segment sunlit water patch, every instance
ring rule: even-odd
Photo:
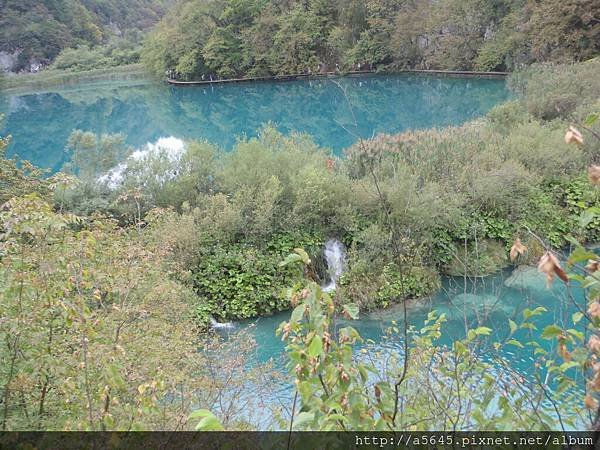
[[[283,82],[269,82],[217,85],[202,87],[176,88],[156,83],[105,83],[97,85],[83,85],[57,92],[15,96],[0,96],[0,113],[6,116],[1,133],[14,136],[8,153],[29,160],[40,167],[59,170],[69,157],[64,150],[69,134],[75,129],[100,133],[123,133],[130,147],[140,149],[162,137],[172,136],[179,139],[205,139],[229,151],[239,136],[255,136],[265,123],[272,122],[283,132],[299,131],[311,134],[317,143],[338,153],[353,143],[356,135],[366,138],[382,132],[388,133],[459,124],[483,115],[494,106],[510,97],[503,79],[453,78],[402,74],[386,76],[382,75],[338,78],[336,83],[326,79]]]
[[[559,282],[550,288],[546,286],[545,277],[532,267],[523,267],[515,269],[510,269],[496,275],[484,278],[444,277],[441,291],[433,297],[408,304],[408,323],[420,330],[431,311],[446,315],[447,321],[443,326],[441,337],[437,344],[450,346],[454,340],[464,338],[468,329],[486,326],[493,330],[486,347],[481,349],[481,358],[492,365],[494,377],[507,383],[517,380],[525,386],[535,387],[540,377],[545,382],[545,370],[535,366],[536,358],[531,351],[508,345],[497,351],[492,350],[493,343],[505,341],[510,334],[509,319],[519,323],[523,320],[523,310],[543,307],[548,311],[534,320],[538,330],[535,338],[543,348],[555,354],[555,341],[539,339],[539,334],[547,325],[556,324],[565,328],[572,328],[572,314],[585,307],[586,301],[581,290],[571,289],[572,298]],[[256,350],[248,360],[249,367],[270,362],[273,370],[282,375],[261,400],[265,406],[262,425],[268,424],[271,406],[291,404],[294,392],[291,378],[284,379],[288,373],[285,345],[276,335],[277,328],[284,321],[289,320],[290,312],[285,312],[277,315],[239,323],[233,334],[240,331],[246,333],[258,343]],[[385,329],[403,324],[403,307],[397,306],[389,309],[362,314],[358,321],[348,322],[342,318],[338,319],[337,327],[352,326],[357,330],[365,341],[371,342],[357,348],[357,358],[367,358],[376,366],[383,366],[389,355],[403,355],[403,341],[400,333],[388,338]],[[570,406],[577,409],[583,397],[584,383],[581,379],[580,388],[572,392],[580,401]],[[514,337],[525,343],[531,339],[527,330],[519,330]],[[549,411],[552,407],[547,400],[543,400]]]

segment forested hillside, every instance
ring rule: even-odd
[[[221,77],[248,75],[252,76],[336,69],[336,63],[342,69],[363,67],[444,69],[509,70],[535,62],[567,62],[585,60],[600,52],[600,3],[596,0],[439,0],[184,0],[171,10],[155,29],[147,43],[144,58],[148,67],[160,76],[168,69],[175,69],[185,79],[209,74]]]
[[[0,65],[5,69],[14,71],[25,70],[49,63],[65,48],[80,46],[92,46],[105,43],[112,38],[123,36],[128,29],[146,29],[154,25],[164,13],[171,0],[3,0],[0,4]]]

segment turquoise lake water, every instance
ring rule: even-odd
[[[376,134],[460,124],[483,115],[492,107],[511,97],[503,80],[405,75],[384,76],[376,75],[335,79],[341,86],[328,80],[220,85],[205,87],[177,88],[151,83],[112,83],[79,86],[52,93],[0,97],[0,112],[6,116],[1,134],[11,134],[13,138],[9,153],[56,172],[67,160],[64,148],[69,134],[75,129],[104,133],[123,133],[131,147],[139,148],[162,137],[175,137],[181,139],[206,139],[229,151],[238,136],[254,136],[263,124],[271,121],[283,132],[298,131],[310,133],[318,143],[339,155],[355,140],[344,128],[365,138]],[[476,280],[446,278],[439,294],[410,308],[409,322],[420,328],[429,311],[434,310],[447,315],[443,338],[445,343],[464,337],[465,329],[486,325],[494,330],[493,340],[503,340],[509,333],[508,318],[520,322],[523,309],[543,306],[549,311],[537,321],[540,330],[552,322],[569,328],[572,314],[577,310],[558,282],[551,290],[545,287],[544,277],[534,269],[525,272],[509,270],[495,276]],[[271,361],[277,374],[286,373],[283,343],[275,335],[276,327],[290,316],[288,312],[274,316],[237,324],[234,333],[244,329],[257,343],[256,351],[247,357],[248,367]],[[383,339],[384,331],[394,320],[402,322],[402,309],[393,309],[364,315],[352,324],[366,340],[371,338],[370,355],[381,351],[402,352],[402,339]],[[264,382],[267,392],[258,396],[255,386],[249,386],[245,394],[258,402],[255,412],[261,419],[272,418],[266,411],[274,404],[288,404],[292,391],[289,381]],[[536,370],[532,354],[511,346],[494,355],[520,375],[532,381]],[[583,306],[586,302],[580,292],[574,291],[576,301]],[[485,356],[491,361],[494,351]],[[549,349],[551,342],[541,341]]]
[[[493,330],[491,337],[480,351],[482,359],[492,364],[496,377],[510,384],[517,380],[524,385],[539,391],[535,381],[538,377],[544,381],[547,370],[535,367],[536,358],[531,348],[522,349],[509,345],[495,351],[492,343],[505,341],[510,333],[509,318],[519,324],[523,321],[523,310],[543,307],[548,311],[532,320],[538,329],[531,334],[526,330],[519,330],[512,336],[524,343],[533,339],[555,356],[555,341],[539,339],[546,325],[557,324],[565,329],[573,328],[572,316],[576,311],[587,309],[583,292],[575,287],[571,289],[572,298],[560,282],[555,282],[549,289],[546,285],[545,276],[539,273],[536,268],[523,267],[508,269],[496,275],[483,278],[469,279],[450,277],[444,277],[442,288],[436,295],[409,306],[408,323],[420,330],[430,311],[446,315],[447,321],[443,326],[439,344],[450,346],[454,340],[464,338],[468,329],[486,326]],[[372,340],[364,346],[368,349],[367,357],[379,354],[403,354],[403,342],[401,333],[387,339],[385,331],[396,322],[401,330],[403,321],[403,309],[399,306],[390,309],[369,313],[361,313],[359,320],[350,322],[340,319],[339,326],[353,326],[365,340]],[[271,362],[276,372],[287,373],[285,347],[281,340],[273,337],[279,325],[289,319],[290,313],[286,312],[274,316],[247,321],[236,325],[236,329],[224,334],[244,332],[257,342],[256,354],[251,355],[250,364]],[[266,405],[290,403],[293,391],[292,384],[286,380],[270,384],[268,392],[252,391]],[[580,378],[580,388],[570,391],[576,399],[564,408],[580,408],[583,396],[584,384]],[[583,322],[576,327],[583,332]],[[550,403],[544,402],[545,406],[550,410]],[[576,372],[570,374],[577,377]]]
[[[238,136],[254,136],[264,123],[272,122],[285,133],[293,130],[310,133],[318,143],[339,153],[355,140],[344,128],[365,138],[381,132],[389,133],[462,123],[485,114],[493,106],[507,99],[510,95],[502,79],[458,78],[407,75],[369,76],[337,78],[338,85],[327,79],[282,82],[229,84],[204,87],[175,88],[163,84],[115,82],[75,87],[52,93],[0,97],[0,111],[5,117],[2,134],[10,133],[14,138],[8,153],[55,171],[60,169],[67,159],[64,149],[68,137],[73,129],[103,133],[123,133],[131,146],[138,148],[161,137],[173,136],[182,139],[205,139],[230,150]]]

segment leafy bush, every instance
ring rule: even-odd
[[[563,202],[570,214],[572,222],[581,222],[579,220],[587,210],[600,207],[600,194],[589,182],[585,177],[578,177],[564,184],[557,184],[552,186],[554,194]],[[576,224],[573,224],[572,234],[579,236],[582,241],[587,242],[598,242],[600,239],[600,217],[593,215],[581,231]]]
[[[421,267],[410,267],[406,270],[402,271],[394,264],[389,264],[384,267],[383,272],[380,278],[380,285],[376,295],[377,301],[375,306],[381,308],[387,308],[390,304],[411,299],[420,299],[433,294],[439,290],[441,286],[441,282],[440,277],[437,271],[429,268]]]
[[[595,58],[584,63],[573,65],[534,65],[512,75],[510,79],[510,86],[521,95],[525,106],[530,113],[537,118],[548,120],[556,118],[567,118],[579,108],[594,104],[600,95],[600,82],[596,74],[600,71],[600,58]]]
[[[140,63],[141,43],[141,39],[137,36],[132,39],[116,39],[106,44],[93,47],[84,45],[74,48],[67,48],[61,51],[54,60],[50,68],[59,70],[84,71],[135,64]]]
[[[480,277],[495,273],[509,265],[506,249],[506,245],[504,242],[488,239],[484,239],[479,241],[470,241],[463,245],[459,242],[456,242],[451,253],[452,257],[449,262],[442,267],[443,272],[448,275],[455,276],[463,276],[463,275]]]
[[[237,320],[272,314],[287,309],[288,305],[282,291],[282,286],[293,283],[294,278],[291,274],[280,269],[281,254],[266,253],[252,247],[242,246],[233,246],[226,248],[217,248],[210,252],[202,252],[199,257],[198,264],[193,270],[194,287],[199,298],[197,310],[198,319],[206,324],[210,319],[209,315],[222,320]]]
[[[206,395],[212,390],[209,383],[197,383],[204,368],[195,342],[197,337],[190,313],[194,295],[189,287],[173,279],[163,263],[170,253],[162,241],[150,239],[149,229],[142,233],[137,227],[119,228],[113,220],[102,218],[81,218],[53,211],[52,206],[33,194],[11,199],[0,213],[0,272],[3,282],[0,288],[0,337],[6,344],[0,348],[0,358],[7,363],[0,366],[0,382],[3,392],[2,425],[9,430],[53,430],[76,429],[99,430],[161,429],[181,426],[179,419],[188,413],[190,402],[204,401],[195,392],[201,384]]]
[[[499,131],[506,133],[511,132],[514,128],[530,121],[532,118],[523,106],[521,102],[517,100],[508,101],[494,107],[488,112],[487,117],[493,127]]]

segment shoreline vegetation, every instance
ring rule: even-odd
[[[0,361],[0,426],[4,430],[256,430],[265,407],[273,408],[269,429],[335,431],[515,430],[600,429],[600,257],[584,247],[600,240],[600,4],[595,0],[529,2],[353,0],[185,0],[175,3],[143,42],[133,38],[122,48],[105,43],[110,20],[72,0],[24,13],[11,2],[12,28],[0,26],[0,45],[15,36],[29,44],[19,64],[26,68],[36,58],[54,59],[72,72],[49,71],[13,80],[11,89],[39,89],[144,73],[140,65],[77,72],[106,61],[134,58],[159,79],[172,69],[189,79],[252,77],[370,67],[389,71],[415,68],[511,70],[508,83],[516,98],[494,107],[486,116],[461,125],[360,138],[339,158],[317,145],[309,134],[283,134],[267,124],[255,138],[240,138],[229,153],[206,141],[188,141],[180,154],[159,148],[145,153],[126,147],[123,136],[74,130],[65,146],[71,162],[49,178],[42,169],[4,156],[11,137],[0,137]],[[432,310],[422,324],[409,323],[410,299],[427,297],[440,289],[442,275],[475,278],[526,265],[535,266],[546,286],[561,282],[560,315],[526,296],[500,324],[474,295],[462,305],[465,333],[443,344],[447,317]],[[282,311],[291,312],[274,337],[285,342],[288,376],[248,361],[258,344],[243,333],[225,340],[211,331],[211,324],[267,316]],[[379,352],[350,325],[361,313],[397,307],[403,318],[386,329],[384,339],[394,344]],[[346,269],[330,293],[320,288],[328,278],[323,246],[335,238],[347,248]],[[169,1],[137,0],[127,24],[158,20]],[[261,395],[281,380],[293,387],[290,404],[264,406]],[[508,354],[531,362],[531,374],[514,371]],[[32,31],[16,35],[26,21],[35,25]],[[148,4],[158,7],[151,18],[142,13]],[[89,1],[85,4],[115,6],[115,1]],[[349,326],[337,327],[340,315],[348,319]],[[478,309],[467,323],[467,308]],[[42,11],[44,23],[29,15]]]
[[[121,137],[74,131],[67,145],[72,165],[49,179],[29,165],[2,159],[0,274],[4,281],[0,288],[0,332],[8,344],[0,349],[9,365],[0,369],[5,408],[0,417],[6,429],[76,429],[99,430],[148,429],[253,429],[247,415],[257,407],[242,393],[250,381],[265,387],[264,376],[277,377],[262,366],[246,367],[246,357],[256,345],[242,334],[225,343],[207,332],[212,321],[226,322],[293,310],[278,332],[285,341],[302,411],[275,412],[285,418],[272,427],[302,429],[402,429],[417,419],[424,429],[441,429],[458,420],[458,429],[556,429],[557,413],[544,397],[561,406],[559,419],[570,428],[587,421],[586,411],[597,407],[595,391],[581,399],[582,377],[571,375],[573,366],[586,370],[584,381],[596,376],[588,363],[596,348],[585,347],[584,317],[597,321],[596,308],[573,316],[574,325],[551,325],[537,331],[535,323],[546,309],[530,307],[509,321],[510,334],[489,328],[483,318],[449,349],[438,343],[446,318],[433,312],[419,332],[405,320],[385,335],[404,346],[402,353],[393,353],[380,382],[373,385],[368,373],[379,373],[377,366],[352,358],[361,338],[353,328],[332,329],[336,313],[354,319],[362,312],[398,305],[406,311],[411,300],[439,290],[441,272],[471,277],[494,273],[511,264],[539,264],[549,280],[567,277],[553,253],[570,244],[600,240],[600,218],[588,211],[600,208],[596,166],[584,173],[600,152],[593,113],[600,109],[599,61],[569,66],[537,66],[512,76],[509,83],[519,98],[497,106],[485,117],[460,126],[384,135],[358,142],[336,159],[303,134],[284,135],[267,126],[257,138],[242,139],[229,154],[206,142],[189,142],[183,155],[150,154],[112,172],[129,153]],[[549,372],[543,385],[507,372],[500,376],[485,376],[498,368],[481,356],[526,347]],[[348,267],[331,296],[318,287],[327,277],[322,251],[324,241],[334,236],[346,244]],[[599,265],[596,256],[579,247],[570,260],[575,264]],[[432,392],[445,395],[449,417],[439,414]],[[559,356],[538,342],[557,340]],[[501,391],[506,393],[495,412],[488,410]],[[466,397],[476,406],[466,411],[460,407]],[[594,274],[580,280],[594,287]],[[568,129],[575,124],[585,135]],[[403,415],[396,412],[401,397]],[[436,378],[429,377],[434,361]],[[219,361],[209,358],[218,350]]]
[[[4,94],[11,95],[22,95],[28,93],[42,92],[50,88],[68,88],[81,84],[108,81],[149,80],[153,79],[147,72],[142,65],[138,64],[133,64],[103,69],[95,69],[82,71],[59,69],[49,69],[33,74],[25,74],[5,75],[0,81],[0,88]]]
[[[162,0],[138,0],[126,8],[118,8],[112,0],[100,8],[95,0],[84,6],[65,10],[66,5],[46,5],[42,32],[7,33],[14,24],[7,20],[6,35],[0,34],[0,50],[15,61],[19,70],[30,67],[42,68],[41,77],[8,77],[6,88],[13,90],[52,86],[79,78],[72,72],[98,70],[81,77],[108,76],[111,66],[115,72],[126,71],[119,66],[140,63],[156,78],[163,79],[167,73],[179,81],[256,79],[315,73],[344,73],[366,69],[392,73],[403,70],[424,70],[490,72],[514,72],[535,63],[566,63],[583,61],[600,53],[600,35],[596,24],[600,9],[595,1],[567,2],[547,0],[542,4],[527,2],[503,2],[489,4],[474,0],[447,0],[431,3],[427,1],[408,3],[400,1],[353,0],[349,2],[313,0],[305,2],[292,1],[280,4],[271,0],[184,0],[174,5]],[[52,26],[66,27],[64,34],[44,36]],[[22,20],[15,11],[16,22]]]
[[[0,79],[0,90],[8,95],[22,95],[30,93],[39,93],[51,88],[57,89],[74,87],[80,84],[108,81],[127,81],[131,80],[150,81],[159,81],[146,70],[142,64],[138,63],[102,69],[83,70],[49,69],[33,74],[13,74]],[[167,79],[162,81],[174,86],[185,86],[270,81],[284,81],[306,79],[314,79],[332,77],[355,76],[374,74],[388,75],[407,74],[414,74],[455,77],[480,77],[505,78],[509,76],[509,72],[487,72],[440,70],[407,70],[400,70],[330,72],[319,74],[296,74],[234,79],[223,79],[192,81],[182,81]]]
[[[511,75],[506,72],[486,72],[439,70],[392,70],[370,71],[331,72],[320,74],[297,74],[235,79],[221,79],[198,81],[159,80],[148,72],[141,63],[103,69],[81,70],[49,69],[33,74],[15,74],[3,77],[0,81],[0,91],[6,95],[22,95],[67,89],[97,82],[122,81],[146,81],[163,82],[173,86],[187,87],[187,86],[255,82],[306,80],[322,78],[367,75],[387,75],[414,74],[438,76],[462,77],[506,78]]]

